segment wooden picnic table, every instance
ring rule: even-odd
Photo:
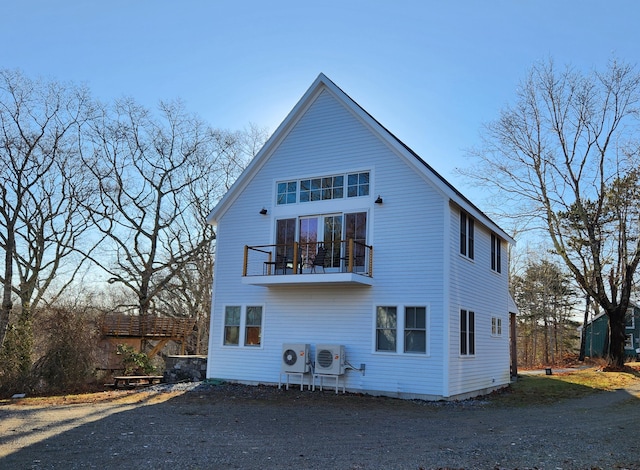
[[[142,376],[121,376],[113,377],[114,381],[114,388],[118,388],[120,386],[128,387],[132,387],[144,385],[149,385],[161,382],[164,376]]]

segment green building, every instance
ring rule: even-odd
[[[608,318],[605,313],[600,313],[589,322],[583,332],[585,336],[585,355],[591,357],[607,357],[609,350],[609,327]],[[640,307],[632,303],[627,311],[626,318],[626,332],[625,353],[630,358],[638,358],[640,354]]]

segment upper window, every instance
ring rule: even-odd
[[[491,236],[491,269],[497,273],[501,273],[501,239],[496,235],[492,233]]]
[[[300,180],[300,202],[304,202],[324,200],[334,199],[343,197],[344,187],[344,176],[339,176]]]
[[[475,315],[473,311],[461,309],[460,312],[460,354],[464,356],[475,355]]]
[[[474,259],[474,219],[465,212],[460,210],[460,253],[470,259]]]
[[[632,349],[634,348],[633,343],[633,334],[627,334],[625,337],[625,349]]]
[[[297,181],[291,181],[287,182],[281,182],[277,184],[277,205],[287,204],[291,204],[296,203],[297,193]]]
[[[492,336],[501,336],[502,334],[502,319],[497,317],[492,317],[491,322],[491,332]]]
[[[405,307],[405,338],[404,351],[412,353],[426,353],[426,307]]]
[[[633,307],[629,307],[626,312],[625,317],[625,323],[627,328],[635,328],[635,324],[634,309]]]
[[[301,179],[302,180],[279,182],[277,184],[277,205],[319,201],[323,200],[340,199],[347,197],[369,196],[369,172],[363,172],[361,173],[353,173],[315,178]]]
[[[364,172],[362,173],[356,173],[348,175],[347,197],[368,196],[369,194],[369,172]]]

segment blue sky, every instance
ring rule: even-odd
[[[5,0],[0,8],[0,68],[20,68],[26,75],[87,84],[94,94],[105,101],[128,95],[151,108],[160,100],[178,98],[215,127],[238,130],[251,123],[274,130],[321,71],[443,175],[468,194],[453,168],[466,165],[465,150],[477,144],[482,124],[497,117],[499,110],[514,99],[516,87],[534,62],[551,57],[559,64],[569,63],[584,70],[605,65],[612,55],[635,64],[640,53],[640,1],[522,0],[501,1],[361,0],[292,1],[112,0],[103,2],[84,0]]]

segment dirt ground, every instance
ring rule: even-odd
[[[187,392],[166,391],[116,392],[95,395],[78,403],[65,399],[26,405],[18,401],[0,405],[0,469],[78,469],[97,468],[202,469],[429,469],[433,468],[466,469],[570,469],[617,468],[640,469],[638,426],[640,422],[640,388],[605,392],[585,398],[563,401],[550,406],[502,406],[488,399],[432,403],[317,391],[281,390],[271,387],[250,387],[235,385],[212,386],[203,384]]]

